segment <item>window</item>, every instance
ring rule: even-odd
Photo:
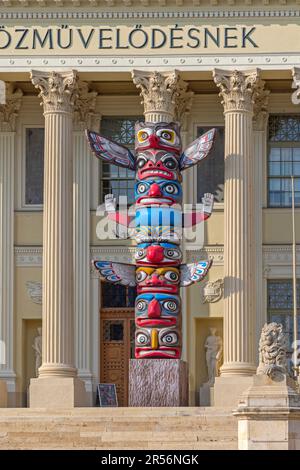
[[[102,308],[134,308],[136,295],[136,287],[128,287],[120,285],[117,285],[106,282],[101,282],[102,302]]]
[[[26,148],[25,173],[25,205],[39,205],[43,204],[43,191],[44,169],[44,128],[26,128],[25,135]]]
[[[201,202],[202,197],[206,193],[213,193],[216,202],[224,202],[224,126],[211,126],[207,127],[197,127],[197,135],[200,136],[213,127],[217,130],[215,142],[209,156],[200,163],[197,168],[197,202]]]
[[[134,204],[134,194],[135,172],[128,169],[115,166],[105,162],[102,162],[101,193],[101,202],[104,202],[104,198],[106,194],[113,193],[117,200],[118,201],[120,195],[127,196],[129,205]],[[104,117],[101,121],[101,134],[129,148],[134,151],[135,131],[134,133],[135,122],[142,119],[142,117]]]
[[[268,321],[282,324],[285,332],[288,336],[288,339],[290,350],[293,342],[293,291],[292,280],[268,280]],[[300,281],[297,282],[297,307],[300,307]],[[298,316],[298,340],[300,336],[300,317]],[[300,308],[298,308],[298,315],[300,312]]]
[[[291,207],[292,203],[292,189],[291,176],[295,176],[295,205],[300,207],[300,116],[296,115],[272,115],[269,119],[269,147],[268,170],[268,195],[269,207]]]

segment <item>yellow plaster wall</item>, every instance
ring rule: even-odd
[[[42,271],[41,267],[17,267],[15,270],[15,309],[16,327],[15,356],[15,369],[17,377],[17,397],[20,404],[25,404],[25,393],[29,382],[29,378],[34,376],[32,374],[34,370],[34,354],[31,346],[33,338],[36,334],[36,327],[41,326],[42,310],[42,306],[33,302],[28,295],[26,287],[26,282],[31,281],[37,281],[41,282],[42,276]]]
[[[223,277],[223,266],[212,266],[207,277],[203,283],[193,285],[187,288],[187,313],[188,317],[187,326],[187,359],[189,363],[190,395],[190,405],[197,403],[198,390],[201,383],[205,381],[206,369],[203,345],[203,338],[207,336],[209,331],[209,327],[217,325],[219,335],[223,336],[222,324],[223,318],[223,299],[213,303],[202,303],[202,289],[204,284],[208,281],[214,281]]]

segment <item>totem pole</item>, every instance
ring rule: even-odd
[[[207,273],[211,265],[211,260],[205,260],[190,264],[182,264],[182,253],[180,247],[183,229],[201,223],[211,215],[213,204],[213,196],[207,193],[203,199],[203,207],[201,211],[183,212],[181,207],[182,197],[182,171],[196,164],[208,155],[213,143],[215,132],[214,128],[197,139],[182,153],[179,127],[177,123],[159,123],[137,122],[135,128],[135,156],[125,147],[94,132],[87,131],[87,136],[92,150],[98,158],[110,163],[136,171],[135,196],[135,213],[132,217],[117,211],[113,195],[106,196],[106,208],[109,219],[115,221],[117,226],[134,227],[134,236],[137,243],[135,256],[136,264],[132,265],[108,261],[93,261],[103,280],[117,284],[137,287],[137,296],[135,304],[135,358],[143,360],[151,358],[160,359],[181,359],[181,304],[179,288],[201,281]]]

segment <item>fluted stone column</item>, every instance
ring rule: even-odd
[[[0,105],[0,407],[15,403],[14,396],[16,375],[14,371],[14,301],[13,303],[14,295],[14,184],[15,174],[14,170],[15,148],[15,134],[16,118],[20,110],[23,92],[19,89],[14,89],[13,83],[8,83],[3,97],[6,103]]]
[[[90,405],[93,403],[92,386],[92,314],[90,302],[90,208],[90,186],[91,182],[90,167],[92,158],[84,131],[86,128],[99,131],[100,116],[95,114],[97,92],[91,91],[87,82],[78,82],[78,97],[75,103],[73,125],[74,123],[73,142],[74,168],[73,167],[74,227],[74,299],[75,321],[75,364],[78,370],[78,377],[84,381]]]
[[[254,233],[255,265],[254,273],[255,281],[256,334],[255,339],[255,344],[258,345],[262,328],[267,319],[267,313],[264,307],[265,300],[263,268],[263,230],[262,209],[264,205],[264,191],[265,171],[267,148],[267,132],[269,91],[264,88],[265,82],[261,80],[257,89],[256,98],[254,105],[253,127],[254,145],[253,157],[254,159],[254,173],[255,191],[253,191],[254,203]],[[256,363],[258,363],[258,349],[256,346]]]
[[[77,79],[76,72],[48,72],[32,71],[31,76],[32,82],[36,88],[40,90],[40,95],[44,107],[45,125],[44,199],[43,236],[43,338],[42,365],[39,370],[39,377],[30,381],[30,407],[45,407],[66,408],[74,406],[83,406],[87,404],[84,383],[77,378],[77,373],[74,363],[74,326],[73,275],[73,172],[72,149],[72,115],[77,94]]]
[[[238,397],[250,383],[251,377],[255,372],[255,284],[254,279],[255,259],[254,199],[253,194],[254,184],[253,129],[252,123],[253,113],[253,108],[259,83],[259,75],[257,70],[244,72],[236,71],[214,70],[214,80],[219,89],[224,107],[225,123],[225,168],[224,221],[225,228],[224,239],[224,363],[221,369],[221,377],[216,379],[214,390],[215,395],[214,399],[217,406],[236,404]]]

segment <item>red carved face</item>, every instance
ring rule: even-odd
[[[182,177],[179,168],[179,163],[178,158],[176,154],[160,150],[151,149],[143,152],[138,153],[136,162],[137,168],[137,179],[142,180],[149,179],[153,180],[155,179],[176,180],[180,182],[182,181]]]
[[[178,293],[180,278],[180,272],[178,268],[172,267],[148,267],[146,266],[137,268],[136,273],[137,290],[138,294],[145,292],[157,292],[177,294]]]
[[[146,358],[171,358],[176,359],[180,358],[181,352],[181,340],[178,328],[171,327],[173,328],[164,328],[160,329],[156,328],[141,328],[136,330],[135,339],[135,356],[137,359]]]
[[[181,317],[180,314],[181,305],[179,296],[177,295],[162,293],[151,293],[144,293],[137,296],[135,304],[135,322],[137,327],[163,327],[179,325]]]

